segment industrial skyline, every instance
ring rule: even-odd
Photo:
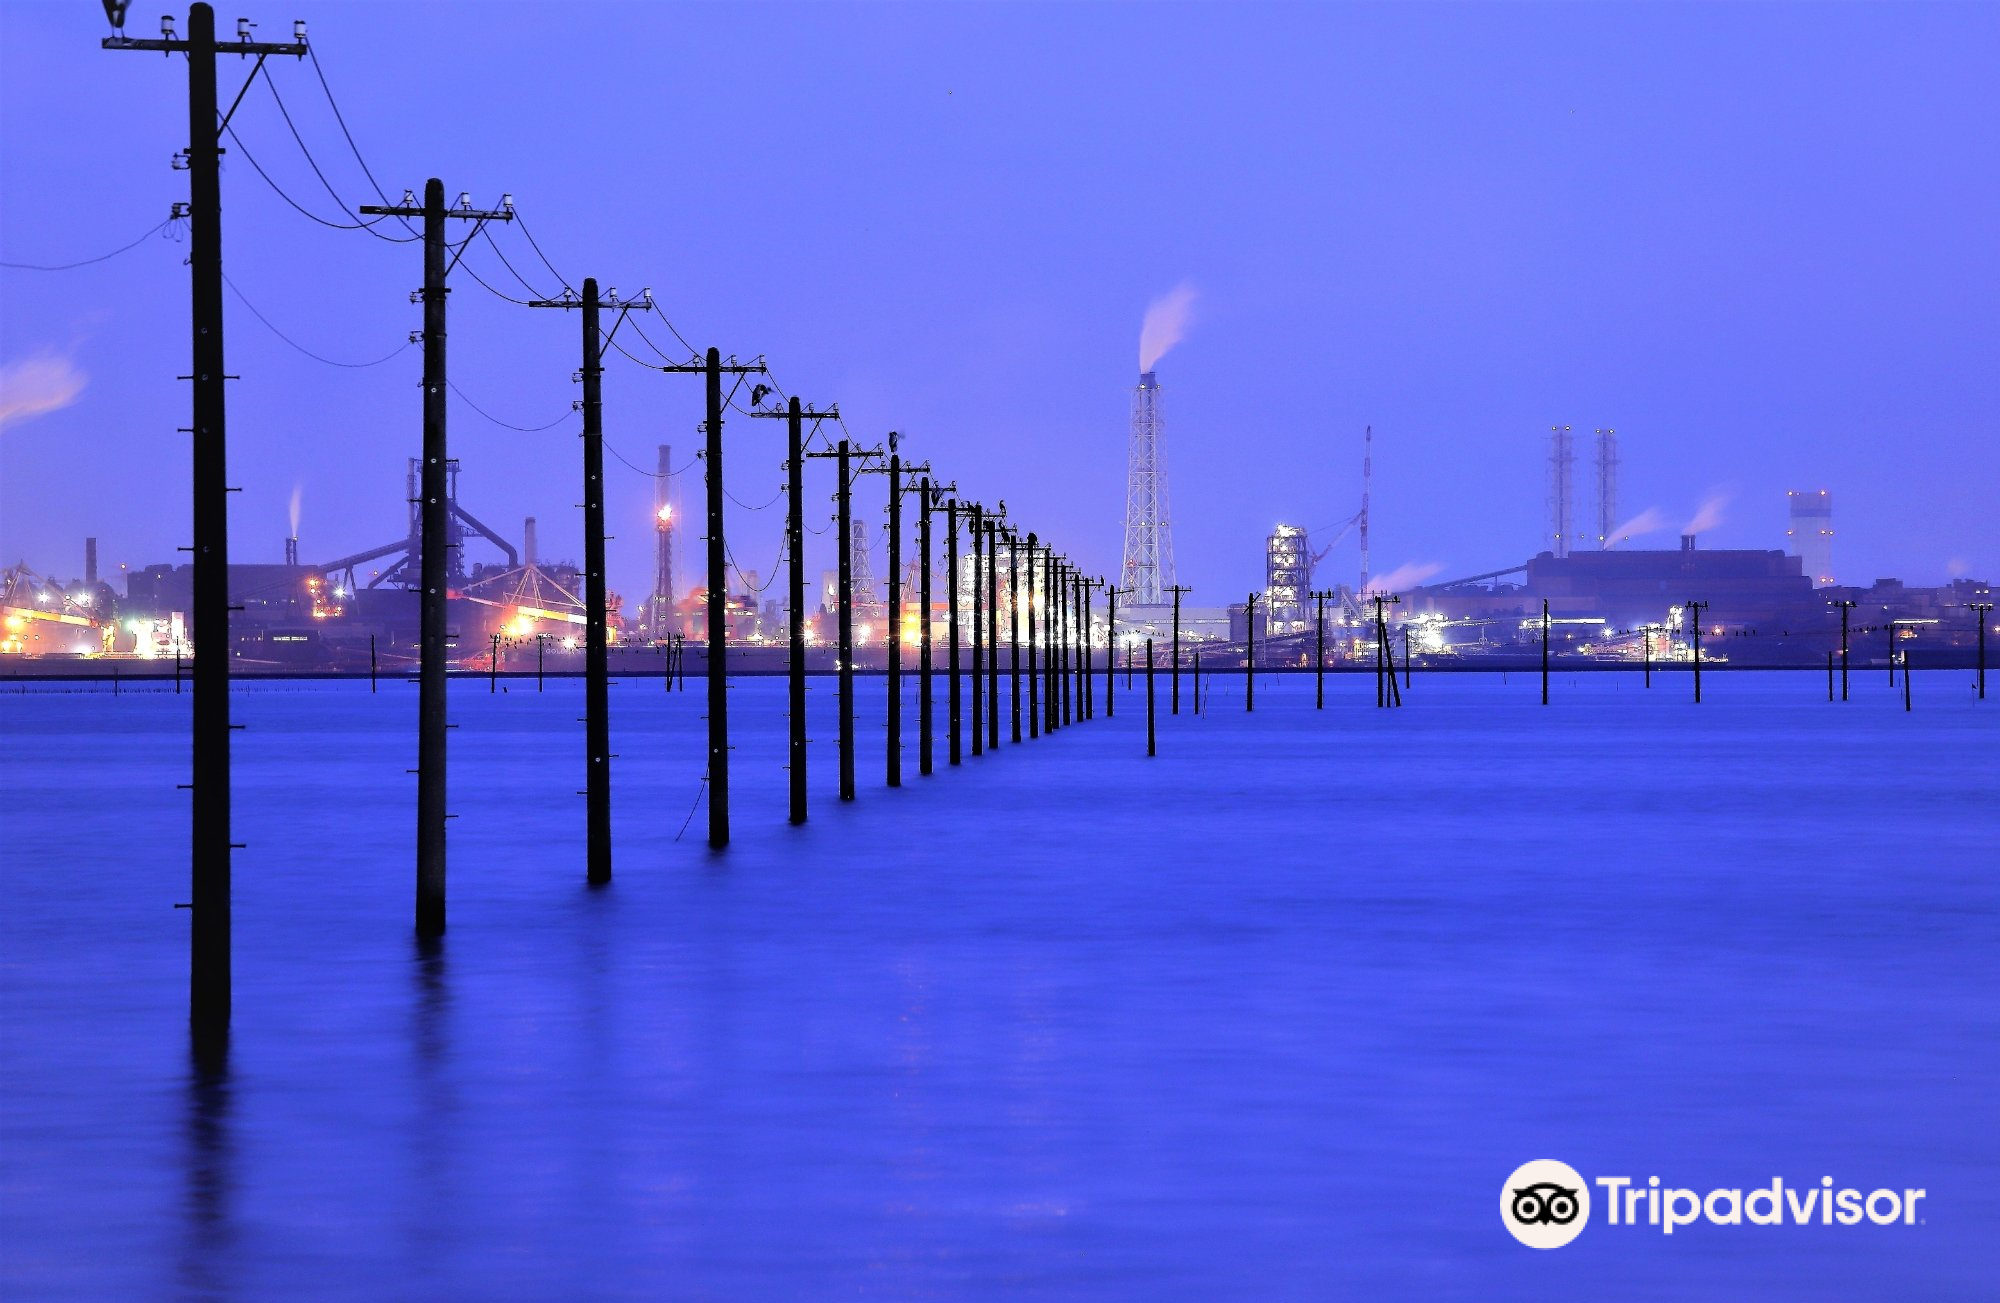
[[[1026,469],[1011,505],[1065,525],[1107,574],[1120,562],[1132,323],[1138,309],[1181,278],[1201,289],[1204,323],[1170,359],[1177,578],[1209,597],[1254,585],[1275,524],[1332,531],[1356,509],[1353,431],[1376,426],[1373,567],[1462,573],[1519,559],[1537,537],[1542,493],[1531,443],[1554,419],[1619,430],[1627,518],[1658,512],[1657,541],[1724,496],[1713,545],[1783,546],[1786,491],[1825,487],[1842,496],[1841,575],[1930,581],[2000,568],[1974,485],[1997,476],[1991,388],[1978,381],[1994,325],[1975,287],[1995,256],[1977,233],[1996,183],[1968,161],[1994,152],[1975,74],[1997,34],[1989,13],[1926,11],[1894,28],[1927,62],[1919,101],[1862,12],[1741,11],[1716,19],[1737,42],[1795,44],[1784,68],[1734,80],[1730,47],[1672,12],[1600,13],[1554,26],[1525,11],[1473,20],[1450,46],[1405,14],[1345,9],[1291,16],[1295,40],[1271,42],[1268,17],[1134,24],[1110,10],[1077,12],[1060,63],[1135,45],[1194,88],[1141,130],[1115,91],[1139,69],[1091,61],[1093,92],[1024,100],[1011,69],[1037,43],[1035,22],[1009,12],[798,14],[760,55],[770,70],[801,74],[777,99],[670,56],[672,77],[629,77],[598,137],[559,140],[544,125],[587,95],[568,86],[480,110],[494,130],[463,131],[477,78],[534,82],[509,23],[449,4],[354,12],[307,4],[345,121],[337,124],[304,84],[276,79],[302,136],[345,199],[364,189],[339,133],[350,127],[392,191],[441,170],[490,200],[511,191],[552,257],[667,286],[677,322],[786,359],[792,376],[879,438],[893,418],[915,448],[999,481]],[[232,394],[233,539],[242,558],[277,561],[287,537],[320,560],[398,535],[418,349],[362,369],[321,364],[380,360],[417,325],[407,258],[305,220],[232,157],[231,370],[256,379]],[[65,574],[85,537],[99,537],[106,570],[170,558],[186,534],[177,512],[187,473],[163,413],[180,403],[181,246],[158,238],[104,263],[58,274],[2,269],[9,418],[0,439],[0,555]],[[124,245],[166,211],[177,128],[150,112],[163,72],[108,79],[88,64],[102,17],[85,6],[10,7],[0,18],[0,106],[6,113],[0,259],[51,265]],[[581,554],[568,480],[572,358],[470,283],[455,301],[455,443],[489,521],[537,516],[547,556]],[[643,138],[639,116],[691,104],[741,134],[772,122],[766,161],[836,190],[805,239],[748,186],[723,186],[664,239],[646,186],[596,193]],[[692,437],[699,403],[614,370],[605,390],[608,458],[612,583],[637,606],[656,570],[651,448]],[[244,146],[288,193],[324,215],[336,210],[260,86],[237,119]],[[1486,69],[1550,40],[1592,69],[1578,87],[1522,97]],[[772,482],[728,509],[739,561],[768,576],[779,544]],[[1225,55],[1286,74],[1310,52],[1344,73],[1300,102],[1212,72]],[[801,103],[828,104],[814,65],[834,50],[893,89],[843,95],[801,136]],[[1809,165],[1862,110],[1824,89],[1860,79],[1878,87],[1866,110],[1884,135],[1844,135],[1838,176]],[[1715,104],[1686,104],[1627,49],[1642,37],[1667,65],[1731,89]],[[1479,239],[1418,216],[1440,192],[1478,199]],[[1729,214],[1738,264],[1715,264],[1713,218],[1696,195],[1739,193]],[[1289,215],[1356,187],[1371,195],[1367,211],[1337,203],[1306,246]],[[734,146],[699,142],[676,160],[688,175],[730,176]],[[679,253],[742,237],[761,272]],[[581,41],[612,31],[611,11],[579,7],[559,19]],[[1826,258],[1843,293],[1867,293],[1868,318],[1827,312]],[[879,140],[833,169],[816,155],[836,131]],[[1053,210],[1007,180],[1031,175],[1085,200]],[[1294,148],[1325,154],[1325,183],[1280,166]],[[440,127],[418,157],[396,125],[413,113]],[[1421,145],[1438,171],[1418,177],[1382,158]],[[837,310],[769,312],[778,285]],[[1247,126],[1248,154],[1211,138],[1224,113]],[[1704,183],[1660,195],[1653,173],[1671,163]],[[520,293],[483,243],[466,264]],[[1441,97],[1410,90],[1410,70],[1448,71]],[[420,69],[418,49],[461,47],[465,61]],[[691,36],[725,38],[727,18],[695,12]],[[534,251],[497,232],[512,266],[533,273]],[[1127,158],[1113,143],[1152,136],[1161,143]],[[900,204],[894,244],[869,235]],[[1631,159],[1600,147],[1631,137],[1645,146]],[[79,100],[58,90],[85,77],[99,92]]]

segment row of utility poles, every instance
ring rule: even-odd
[[[956,499],[957,486],[936,483],[929,466],[904,465],[893,436],[886,467],[878,450],[861,450],[859,461],[888,475],[891,549],[887,774],[891,786],[901,784],[902,511],[906,492],[918,495],[920,554],[920,772],[933,773],[931,576],[934,513],[944,513],[949,574],[949,763],[961,763],[963,726],[958,547],[967,525],[984,591],[976,584],[971,665],[974,755],[999,745],[998,548],[1009,551],[1013,740],[1020,741],[1020,621],[1025,610],[1031,642],[1031,693],[1046,706],[1035,735],[1093,716],[1089,607],[1091,589],[1100,586],[1033,534],[1026,537],[1030,575],[1040,575],[1040,592],[1022,592],[1021,535],[998,513]],[[218,43],[212,6],[195,3],[184,39],[165,18],[159,40],[126,37],[123,4],[106,5],[115,29],[103,48],[184,55],[188,72],[188,145],[192,360],[193,558],[193,617],[210,647],[229,647],[227,480],[219,139],[244,94],[220,111],[217,64],[223,54],[254,60],[252,80],[272,55],[304,58],[308,51],[302,22],[290,42],[255,42],[244,19],[232,44]],[[447,368],[449,277],[463,251],[486,223],[513,221],[513,206],[476,210],[465,195],[448,207],[442,180],[431,178],[419,201],[364,206],[360,216],[420,224],[424,286],[413,297],[423,308],[422,467],[419,492],[420,605],[415,929],[433,939],[446,929],[447,715],[449,530]],[[581,314],[581,385],[586,651],[585,719],[586,880],[601,886],[612,877],[608,595],[606,578],[602,376],[604,357],[629,314],[654,308],[650,290],[625,301],[587,277],[580,288],[526,305]],[[190,995],[191,1021],[199,1043],[220,1044],[231,1014],[230,864],[230,660],[212,653],[194,661]],[[730,838],[727,563],[723,510],[725,381],[765,373],[763,361],[741,363],[710,348],[705,356],[653,368],[663,373],[703,375],[707,535],[707,791],[709,845],[722,849]],[[805,821],[803,492],[806,427],[839,415],[790,400],[782,412],[762,408],[762,384],[752,393],[751,414],[787,420],[790,659],[788,756],[791,822]],[[848,554],[855,452],[844,438],[833,452],[839,468],[841,798],[854,799],[853,596]],[[455,249],[446,232],[454,220],[473,224]]]
[[[919,553],[919,769],[933,773],[931,582],[934,515],[943,513],[948,575],[948,761],[957,766],[964,755],[963,689],[970,684],[970,751],[975,757],[1000,745],[1000,556],[1004,544],[1009,590],[1009,737],[1023,741],[1023,649],[1030,739],[1095,715],[1092,593],[1104,587],[1111,630],[1116,628],[1118,590],[1084,574],[1038,535],[1014,528],[1002,500],[995,511],[957,497],[958,485],[938,483],[930,465],[905,464],[891,434],[888,449],[855,449],[845,437],[827,452],[806,452],[806,427],[839,415],[790,399],[784,410],[764,409],[759,384],[749,414],[787,421],[790,821],[806,821],[802,463],[822,455],[837,462],[839,795],[855,799],[854,640],[850,544],[855,468],[887,475],[890,546],[886,770],[889,786],[902,783],[902,513],[906,492],[917,495]],[[115,29],[104,49],[183,54],[188,72],[189,265],[191,277],[191,399],[193,618],[208,646],[229,647],[226,418],[219,141],[244,92],[221,110],[216,62],[224,54],[254,60],[252,80],[271,56],[303,58],[309,53],[302,22],[290,42],[256,42],[242,19],[234,43],[218,43],[212,6],[195,3],[184,39],[165,18],[159,40],[125,37],[122,4],[107,4]],[[486,223],[513,221],[512,203],[476,210],[465,196],[447,207],[442,181],[432,178],[421,200],[362,207],[361,215],[421,224],[423,342],[420,610],[415,927],[423,938],[441,935],[446,923],[447,715],[449,525],[447,403],[448,276]],[[608,632],[604,518],[602,375],[605,352],[632,312],[653,310],[651,292],[623,301],[588,277],[581,288],[527,306],[580,312],[586,604],[586,879],[600,885],[611,878]],[[231,1007],[231,731],[228,656],[207,654],[193,664],[190,1011],[198,1042],[225,1033]],[[761,360],[743,363],[712,348],[702,357],[653,367],[664,374],[701,374],[705,382],[707,785],[709,845],[729,844],[730,779],[723,413],[745,378],[766,372]],[[1383,607],[1395,597],[1377,595],[1377,705],[1401,705]],[[969,678],[961,659],[960,538],[972,545],[973,573]],[[1173,596],[1172,710],[1180,713],[1181,586]],[[1254,593],[1248,603],[1245,710],[1255,709]],[[1106,634],[1104,706],[1114,713],[1115,644]],[[1312,593],[1318,605],[1319,705],[1323,705],[1325,592]],[[1695,693],[1700,700],[1699,602],[1687,603],[1696,642]],[[1543,702],[1548,702],[1549,612],[1543,603]],[[1147,641],[1148,749],[1152,753],[1152,643]],[[1848,602],[1842,602],[1841,694],[1845,697]],[[446,231],[452,221],[473,223],[454,253]],[[1985,605],[1981,607],[1979,696],[1984,697]],[[1201,710],[1199,652],[1195,659],[1196,711]]]

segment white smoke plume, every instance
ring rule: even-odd
[[[1617,526],[1602,545],[1608,549],[1633,538],[1656,532],[1665,527],[1666,519],[1660,509],[1649,507],[1631,519]]]
[[[1192,285],[1184,282],[1149,305],[1143,321],[1140,343],[1139,358],[1141,373],[1151,371],[1159,359],[1182,339],[1191,323],[1193,306],[1197,293]]]
[[[290,537],[295,538],[299,536],[302,502],[302,484],[295,484],[289,502]]]
[[[1443,570],[1442,563],[1422,563],[1410,562],[1399,566],[1386,573],[1370,579],[1366,592],[1396,593],[1419,584]]]
[[[68,358],[49,353],[44,353],[0,366],[0,429],[28,420],[35,416],[71,405],[86,386],[87,375]]]
[[[1682,534],[1695,535],[1718,526],[1724,521],[1723,512],[1729,501],[1729,494],[1719,491],[1711,491],[1710,495],[1702,502],[1696,514],[1682,529]]]

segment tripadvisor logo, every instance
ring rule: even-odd
[[[1502,1220],[1511,1234],[1520,1242],[1536,1249],[1552,1249],[1568,1244],[1584,1229],[1590,1218],[1590,1194],[1586,1182],[1576,1170],[1557,1160],[1541,1159],[1523,1164],[1508,1177],[1501,1192]]]
[[[1877,1189],[1866,1194],[1855,1188],[1836,1189],[1831,1176],[1804,1188],[1788,1187],[1780,1177],[1753,1189],[1719,1188],[1705,1192],[1662,1186],[1656,1176],[1639,1186],[1630,1177],[1598,1177],[1593,1183],[1600,1188],[1607,1226],[1655,1226],[1665,1235],[1704,1220],[1718,1226],[1763,1225],[1860,1225],[1864,1220],[1875,1225],[1919,1224],[1918,1203],[1928,1195],[1925,1189]],[[1519,1242],[1538,1249],[1558,1248],[1574,1240],[1589,1222],[1593,1205],[1588,1182],[1574,1169],[1560,1161],[1543,1159],[1524,1164],[1507,1177],[1501,1193],[1502,1221]]]

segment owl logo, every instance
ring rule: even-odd
[[[1511,1210],[1513,1218],[1524,1225],[1567,1225],[1575,1219],[1580,1207],[1576,1189],[1564,1187],[1552,1181],[1545,1181],[1523,1188],[1514,1190]]]
[[[1567,1244],[1583,1231],[1590,1218],[1590,1192],[1586,1180],[1573,1168],[1557,1160],[1541,1159],[1526,1163],[1511,1173],[1502,1188],[1500,1206],[1503,1224],[1516,1240],[1533,1249],[1553,1249]]]

